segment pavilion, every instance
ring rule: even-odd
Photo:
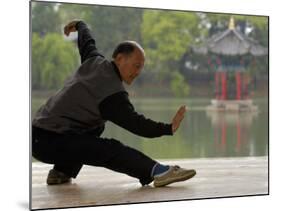
[[[235,27],[234,19],[231,16],[229,23],[229,27],[225,31],[217,33],[203,43],[203,45],[193,48],[194,52],[198,54],[211,55],[209,56],[215,60],[215,99],[211,99],[211,105],[207,107],[207,110],[222,111],[257,111],[257,106],[253,105],[248,89],[250,81],[247,72],[247,65],[243,59],[247,56],[257,57],[267,55],[268,53],[268,49],[263,47],[256,41],[248,37]],[[210,60],[208,63],[212,65]],[[232,81],[230,79],[232,75]]]

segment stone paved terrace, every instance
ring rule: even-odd
[[[198,174],[193,178],[185,182],[175,183],[165,187],[155,189],[151,183],[149,186],[141,187],[139,182],[134,178],[99,167],[83,166],[79,175],[72,183],[54,186],[48,186],[45,181],[49,170],[53,166],[37,162],[32,163],[32,209],[37,209],[54,208],[103,205],[160,201],[193,199],[219,197],[238,196],[245,195],[268,194],[268,157],[242,157],[238,158],[221,158],[199,159],[169,160],[160,160],[166,164],[179,165],[186,168],[195,168]]]

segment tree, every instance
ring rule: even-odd
[[[44,2],[32,2],[32,31],[33,33],[37,33],[41,36],[44,36],[48,33],[55,33],[53,32],[60,33],[61,31],[61,26],[60,17],[58,9],[58,4],[54,3]]]
[[[41,73],[42,59],[42,50],[41,46],[43,45],[43,41],[39,36],[37,33],[33,33],[32,36],[32,87],[33,89],[37,89],[41,88]]]
[[[32,82],[33,88],[42,89],[56,89],[62,86],[65,79],[77,68],[78,62],[78,56],[73,44],[64,40],[62,36],[54,33],[49,33],[44,38],[40,38],[37,34],[33,34],[32,43]]]
[[[248,21],[250,26],[252,29],[252,30],[250,34],[251,37],[256,40],[259,41],[260,44],[268,48],[268,42],[269,36],[268,38],[269,25],[269,21],[268,17],[260,16],[249,16],[247,21]]]
[[[188,84],[186,83],[184,78],[183,75],[178,72],[174,72],[172,76],[173,76],[171,82],[171,89],[177,98],[178,97],[184,97],[188,95],[190,89]]]
[[[143,16],[142,31],[142,37],[144,46],[147,50],[146,49],[147,53],[151,59],[149,64],[154,65],[159,62],[176,61],[180,59],[189,46],[195,42],[195,37],[199,36],[200,32],[198,28],[198,24],[199,18],[195,13],[185,12],[163,11],[157,11],[149,10],[144,12]],[[157,61],[153,60],[157,58]]]
[[[101,53],[109,59],[111,58],[112,53],[115,46],[122,41],[127,40],[134,40],[140,43],[142,42],[141,37],[140,27],[142,19],[142,14],[143,10],[136,8],[113,7],[107,6],[87,5],[69,4],[64,4],[60,6],[60,11],[64,24],[74,19],[80,19],[84,20],[92,31],[93,35],[96,40],[97,47]]]
[[[172,90],[176,96],[183,96],[189,92],[181,90],[188,90],[188,86],[186,82],[179,72],[179,62],[181,58],[190,46],[196,42],[196,38],[201,36],[199,34],[204,32],[199,30],[199,18],[197,14],[193,12],[166,11],[146,10],[143,15],[143,21],[141,26],[143,43],[147,56],[146,69],[157,72],[158,75],[167,80],[170,81],[170,85]],[[180,88],[178,87],[181,82]]]

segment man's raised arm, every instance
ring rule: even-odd
[[[71,22],[64,27],[64,32],[66,36],[70,36],[68,35],[72,32],[78,31],[78,46],[81,59],[81,63],[82,63],[86,60],[91,57],[99,56],[103,56],[98,51],[96,47],[96,43],[95,40],[91,34],[91,32],[90,30],[84,22],[80,20],[76,20]]]

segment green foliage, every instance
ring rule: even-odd
[[[269,22],[268,24],[269,19],[266,17],[251,16],[248,18],[249,24],[250,22],[253,27],[253,30],[251,34],[251,35],[255,40],[259,41],[260,44],[266,47],[268,47],[268,42],[269,36],[268,38]]]
[[[134,40],[141,43],[140,34],[140,26],[142,15],[142,10],[138,9],[130,8],[103,7],[94,7],[85,19],[89,22],[89,24],[93,26],[93,29],[101,50],[107,58],[111,58],[112,53],[114,48],[122,41],[127,40]]]
[[[146,51],[147,60],[146,63],[146,69],[157,72],[163,78],[172,78],[170,85],[175,95],[179,97],[186,96],[188,93],[188,86],[183,77],[179,72],[179,61],[191,45],[195,43],[197,37],[198,37],[204,32],[199,29],[199,18],[196,13],[186,12],[162,11],[148,10],[143,13],[143,20],[141,28],[143,44]]]
[[[188,86],[184,79],[193,75],[195,79],[201,73],[205,74],[209,73],[209,65],[206,57],[200,57],[192,53],[190,46],[199,42],[219,31],[225,30],[228,26],[230,14],[201,13],[131,8],[104,6],[42,2],[32,2],[32,81],[32,87],[35,89],[55,89],[61,86],[66,77],[77,67],[79,54],[75,45],[64,40],[62,34],[62,27],[74,19],[79,19],[84,20],[92,31],[99,51],[110,60],[113,49],[118,43],[124,40],[136,40],[144,47],[146,54],[145,74],[150,71],[146,76],[145,82],[152,83],[155,78],[148,77],[149,74],[156,75],[156,80],[162,80],[161,84],[169,84],[176,96],[186,96],[189,92]],[[240,15],[233,15],[236,23],[242,26],[246,26],[251,28],[249,36],[261,43],[263,46],[268,47],[268,18],[264,17]],[[259,59],[250,67],[256,72],[253,74],[267,74],[268,61]],[[199,68],[192,69],[192,65],[188,70],[185,66],[186,60]]]
[[[194,37],[199,35],[198,25],[199,17],[194,13],[183,12],[163,11],[153,11],[149,10],[144,12],[143,17],[143,21],[141,26],[142,32],[143,43],[147,53],[147,57],[149,58],[148,64],[156,67],[158,62],[166,62],[170,60],[179,60],[183,54],[194,41]]]
[[[65,41],[61,35],[53,33],[48,34],[43,38],[39,38],[38,34],[34,33],[32,39],[32,84],[33,88],[42,89],[56,89],[61,87],[66,77],[70,75],[78,65],[78,60],[77,53],[72,43]]]
[[[176,97],[185,97],[189,94],[189,90],[190,90],[189,86],[185,81],[184,77],[178,72],[174,72],[173,75],[170,86],[172,90]]]
[[[41,47],[43,43],[43,41],[39,36],[37,33],[33,33],[32,36],[32,65],[32,87],[35,89],[39,89],[41,86],[41,71],[42,53]]]
[[[32,2],[32,31],[33,33],[37,33],[41,36],[45,36],[48,33],[54,33],[52,32],[60,33],[61,31],[60,14],[58,10],[58,5],[53,3],[41,2]]]
[[[142,44],[142,41],[140,35],[140,26],[142,19],[142,14],[143,10],[135,8],[127,8],[96,6],[92,6],[69,4],[65,4],[60,7],[60,11],[65,23],[66,23],[73,19],[80,19],[84,20],[91,29],[94,36],[97,42],[97,47],[101,53],[109,59],[111,58],[112,53],[115,46],[122,41],[127,40],[134,40]]]
[[[73,20],[84,20],[87,15],[87,13],[89,13],[92,7],[92,6],[87,5],[75,4],[62,4],[59,6],[59,10],[61,21],[64,25]]]

